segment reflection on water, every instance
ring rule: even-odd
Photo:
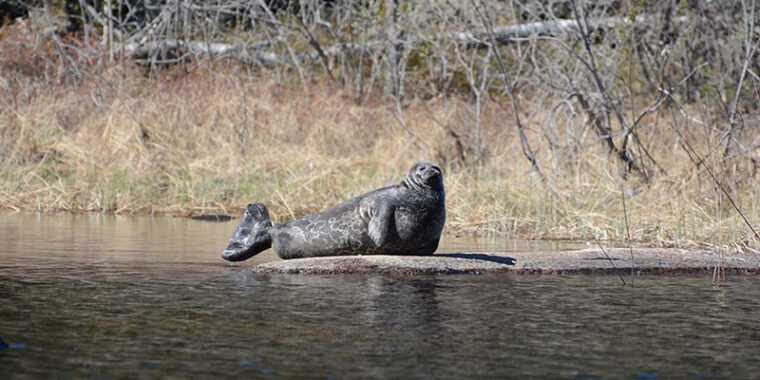
[[[729,285],[718,291],[711,288],[708,277],[646,277],[636,280],[636,287],[621,287],[616,277],[512,276],[508,275],[415,277],[254,275],[249,270],[256,261],[231,266],[218,257],[235,223],[213,223],[173,218],[141,218],[67,214],[63,215],[0,215],[0,339],[0,378],[134,378],[241,377],[378,378],[567,377],[601,376],[610,378],[658,375],[665,377],[755,377],[760,371],[760,277],[730,277]],[[441,247],[443,252],[545,248],[526,243],[449,241]],[[260,262],[278,259],[270,251],[251,259]]]

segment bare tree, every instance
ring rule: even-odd
[[[570,0],[488,2],[480,0],[450,0],[442,2],[355,1],[183,0],[67,0],[68,27],[81,37],[81,45],[60,38],[64,32],[45,1],[40,13],[54,29],[37,32],[51,41],[57,52],[56,70],[50,77],[82,80],[85,65],[110,65],[136,61],[150,72],[189,62],[213,68],[214,61],[235,60],[253,74],[282,78],[295,74],[306,91],[321,77],[351,93],[357,104],[377,95],[390,102],[403,133],[421,145],[404,116],[409,102],[461,94],[471,94],[470,122],[453,129],[447,123],[440,123],[452,139],[472,154],[463,164],[472,165],[484,159],[490,147],[483,121],[486,112],[501,107],[512,116],[502,130],[517,132],[524,156],[540,179],[546,175],[540,166],[550,158],[553,173],[560,176],[566,167],[578,171],[581,150],[600,146],[619,167],[622,179],[632,174],[645,182],[655,175],[667,175],[666,165],[651,151],[658,142],[652,121],[675,111],[697,121],[691,103],[721,111],[702,123],[721,133],[722,158],[750,153],[756,144],[758,104],[760,97],[760,65],[756,55],[760,44],[756,27],[760,18],[754,0],[682,3],[675,0],[634,2]],[[547,142],[551,157],[542,156],[542,145]]]

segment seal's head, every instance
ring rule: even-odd
[[[421,161],[413,164],[403,182],[407,187],[419,189],[429,188],[438,191],[443,191],[443,183],[442,172],[439,166],[431,162],[425,161]]]

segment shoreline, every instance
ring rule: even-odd
[[[633,262],[631,262],[631,251],[627,248],[606,249],[609,258],[599,249],[558,252],[477,252],[436,254],[429,256],[345,256],[283,260],[258,265],[252,270],[257,273],[272,274],[336,275],[345,274],[414,275],[488,274],[492,273],[526,275],[544,274],[555,275],[573,274],[584,275],[607,275],[611,274],[630,275],[632,268],[635,275],[701,274],[712,273],[721,262],[721,257],[717,252],[668,248],[643,248],[633,249]],[[760,256],[749,253],[732,252],[723,254],[722,262],[726,274],[760,274]]]
[[[76,209],[54,209],[46,210],[24,209],[15,210],[0,207],[0,215],[30,214],[41,215],[97,215],[123,217],[148,218],[161,217],[185,219],[203,223],[222,223],[235,222],[242,217],[246,207],[225,208],[205,208],[206,212],[199,213],[180,209],[173,210],[137,211],[132,210],[120,211],[111,211]],[[482,227],[482,223],[462,223],[457,224],[447,223],[442,235],[455,238],[473,238],[496,239],[503,238],[513,240],[559,242],[565,242],[574,243],[588,241],[588,236],[573,236],[555,235],[537,236],[534,232],[514,233],[508,231],[496,232]],[[698,247],[703,246],[707,242],[699,241],[687,241],[682,244],[661,246],[662,242],[649,241],[633,238],[632,242],[642,248],[665,249],[690,249],[698,251]],[[625,243],[625,240],[611,239],[600,239],[600,243],[612,245]]]

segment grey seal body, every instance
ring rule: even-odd
[[[265,205],[258,203],[250,204],[227,247],[221,255],[225,260],[242,261],[270,247],[283,259],[326,256],[383,254],[398,255],[427,255],[435,253],[445,221],[445,195],[440,168],[432,163],[423,161],[413,165],[406,177],[400,184],[375,190],[315,214],[283,224],[271,223]]]

